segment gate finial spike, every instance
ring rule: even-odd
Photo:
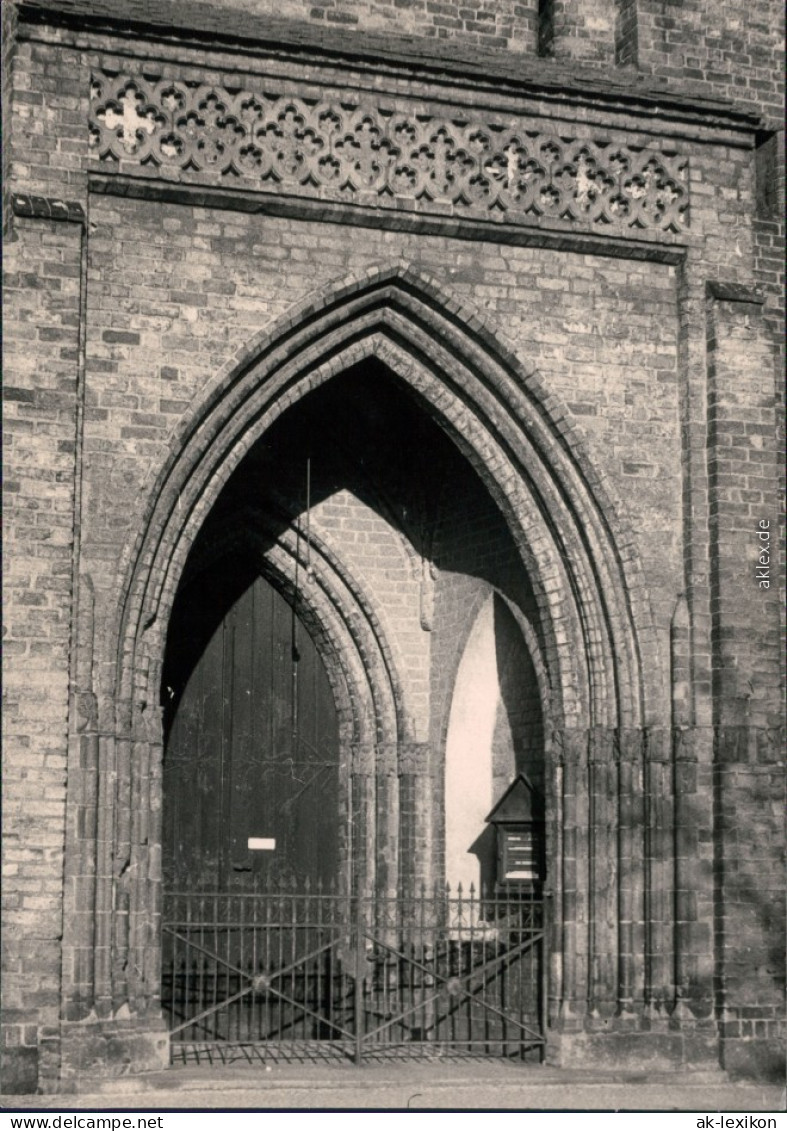
[[[309,894],[311,890],[311,881],[309,876],[307,875],[304,882],[304,893]]]

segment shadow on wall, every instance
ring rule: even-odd
[[[524,772],[542,796],[544,792],[543,719],[536,675],[524,638],[507,604],[498,594],[491,594],[481,609],[468,638],[457,673],[451,707],[446,745],[445,780],[446,839],[446,880],[452,888],[461,883],[464,890],[492,890],[496,876],[495,835],[485,819],[518,774]]]

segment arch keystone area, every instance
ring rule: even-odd
[[[148,629],[151,647],[158,648],[187,552],[225,481],[252,445],[279,415],[320,383],[367,356],[378,356],[412,392],[471,461],[508,521],[531,578],[544,617],[540,627],[551,682],[564,706],[564,725],[640,726],[663,698],[663,672],[642,672],[639,654],[653,632],[646,590],[631,538],[558,399],[546,390],[536,371],[522,363],[485,317],[439,282],[401,263],[344,279],[318,290],[249,342],[217,376],[171,438],[171,455],[151,486],[140,532],[121,559],[123,599],[113,641],[117,696],[129,697],[139,640]],[[569,658],[578,647],[581,660]]]

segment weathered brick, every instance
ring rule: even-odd
[[[458,668],[485,602],[518,610],[535,635],[525,648],[509,623],[498,644],[519,677],[491,737],[496,792],[525,750],[548,791],[556,789],[558,755],[537,763],[548,736],[530,647],[578,665],[573,694],[582,711],[619,716],[617,660],[608,656],[610,624],[634,624],[616,637],[636,654],[644,716],[666,729],[684,691],[699,733],[670,767],[670,750],[643,767],[647,796],[619,787],[628,762],[606,763],[598,734],[577,783],[566,785],[565,889],[560,912],[577,932],[576,999],[615,1013],[616,971],[630,967],[641,1007],[647,969],[664,973],[656,1011],[672,1005],[669,964],[679,951],[692,1010],[705,1011],[714,979],[729,1067],[770,1063],[780,1036],[773,969],[763,973],[783,921],[783,789],[778,738],[780,665],[776,577],[776,453],[783,417],[780,303],[783,243],[778,125],[783,87],[775,33],[781,13],[773,0],[692,0],[667,8],[654,0],[519,0],[313,0],[178,2],[175,18],[152,0],[133,0],[124,15],[142,26],[181,20],[183,34],[154,46],[106,31],[119,12],[112,0],[51,0],[69,19],[34,33],[3,3],[4,231],[14,230],[5,263],[6,540],[5,821],[5,1043],[13,1052],[11,1088],[37,1086],[37,1039],[89,980],[85,955],[102,918],[87,909],[96,882],[83,848],[95,846],[96,775],[84,746],[66,775],[69,680],[75,670],[80,689],[110,687],[121,583],[155,505],[172,489],[162,472],[183,441],[196,408],[252,341],[311,299],[296,328],[324,317],[318,296],[346,277],[367,277],[395,262],[413,265],[447,322],[420,326],[418,351],[439,372],[450,323],[459,318],[480,347],[487,333],[524,366],[505,368],[506,392],[480,367],[482,394],[459,388],[460,417],[443,415],[469,359],[451,362],[434,403],[412,385],[423,424],[397,437],[381,499],[356,470],[313,499],[313,530],[369,599],[361,615],[344,594],[342,630],[356,632],[358,665],[395,672],[395,692],[372,722],[379,735],[404,727],[399,766],[378,775],[378,819],[384,821],[398,768],[400,879],[409,888],[440,877],[445,866],[444,753]],[[634,229],[610,241],[596,228],[592,246],[534,219],[523,235],[468,226],[461,208],[415,225],[416,203],[405,195],[383,216],[370,193],[360,226],[316,196],[310,212],[267,194],[261,210],[205,167],[202,184],[155,186],[152,167],[123,160],[124,188],[137,184],[138,197],[95,191],[119,170],[90,151],[85,118],[91,72],[122,58],[154,82],[162,72],[240,90],[268,73],[253,44],[294,44],[307,61],[327,48],[371,101],[383,87],[365,68],[387,54],[387,107],[446,115],[450,89],[427,80],[435,61],[459,84],[483,81],[449,112],[460,120],[492,81],[538,125],[565,132],[533,91],[558,88],[582,132],[609,145],[676,150],[689,156],[690,224],[662,240]],[[538,479],[538,460],[518,479],[511,451],[535,442],[525,388],[551,415],[551,459],[572,466],[573,488],[597,491],[624,588],[581,628],[549,611],[578,599],[561,571],[589,554],[600,587],[595,528],[563,542],[571,499]],[[257,478],[252,448],[244,496],[260,505],[270,485],[295,501],[303,490],[297,395],[278,402],[293,423],[277,466]],[[754,533],[762,516],[772,522],[774,588],[754,585]],[[296,95],[339,81],[283,52],[277,62]],[[648,97],[649,82],[659,92],[646,125],[616,117],[607,98]],[[685,592],[692,613],[686,658],[670,651],[676,600]],[[708,95],[734,99],[750,114],[724,138]],[[537,585],[544,524],[563,563]],[[297,355],[312,378],[325,361],[322,342]],[[342,406],[327,399],[324,426],[342,435]],[[127,798],[99,819],[123,827],[132,807]],[[439,423],[475,462],[447,456]],[[101,727],[111,729],[125,705],[103,702]],[[653,887],[645,899],[638,878],[647,847]],[[81,582],[79,624],[72,606],[74,550]],[[248,520],[227,503],[227,539]],[[367,470],[385,449],[385,428],[365,455]],[[563,709],[555,659],[550,709]],[[150,608],[141,638],[163,632]],[[565,739],[559,771],[567,772],[574,747]],[[506,507],[523,523],[516,545]],[[219,523],[197,509],[194,526]],[[676,657],[687,669],[672,689]]]

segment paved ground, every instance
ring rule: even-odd
[[[71,1096],[3,1097],[3,1109],[46,1110],[234,1110],[264,1109],[339,1110],[363,1109],[592,1111],[596,1110],[710,1112],[784,1112],[785,1090],[775,1086],[729,1083],[721,1073],[678,1077],[594,1073],[478,1062],[443,1065],[436,1063],[391,1064],[380,1066],[293,1065],[172,1068],[167,1072],[101,1083],[88,1093]]]

